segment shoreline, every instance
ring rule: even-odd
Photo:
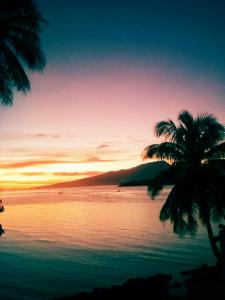
[[[71,296],[68,296],[53,298],[53,300],[103,300],[124,299],[147,300],[145,299],[154,300],[194,300],[198,299],[211,300],[224,300],[223,299],[220,277],[220,270],[218,265],[210,266],[203,264],[199,268],[180,272],[183,278],[183,282],[177,282],[172,275],[161,273],[152,276],[146,277],[130,278],[122,284],[112,286],[108,288],[95,288],[89,292],[81,292]]]
[[[108,288],[95,288],[89,292],[81,292],[74,295],[53,298],[53,300],[112,300],[116,299],[155,300],[195,300],[199,299],[210,300],[222,300],[224,299],[221,285],[222,287],[220,276],[220,269],[218,265],[210,266],[203,264],[198,268],[180,272],[183,278],[183,282],[177,282],[172,275],[161,273],[152,276],[146,277],[130,278],[122,284],[112,286]]]

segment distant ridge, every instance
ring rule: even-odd
[[[158,162],[153,162],[140,165],[132,168],[119,170],[117,171],[112,171],[91,177],[86,178],[72,181],[53,184],[39,187],[34,189],[41,189],[60,188],[88,186],[107,185],[126,185],[126,183],[138,182],[140,186],[142,181],[144,183],[153,178],[161,172],[165,170],[169,167],[169,164],[164,161],[160,161]],[[132,185],[131,183],[127,185]]]

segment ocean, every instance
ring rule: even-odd
[[[178,278],[179,272],[196,267],[203,263],[215,263],[207,237],[205,229],[200,227],[196,237],[189,237],[181,238],[174,234],[169,223],[164,224],[159,221],[159,211],[164,202],[169,191],[167,187],[155,201],[149,198],[145,187],[129,187],[119,188],[115,186],[100,186],[98,187],[88,187],[51,190],[37,190],[0,194],[5,206],[5,211],[0,217],[5,233],[0,239],[0,299],[30,300],[35,299],[51,299],[57,296],[71,295],[81,291],[88,291],[95,287],[105,287],[122,283],[132,277],[147,276],[162,272],[171,274]]]

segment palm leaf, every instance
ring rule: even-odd
[[[10,78],[8,78],[7,74],[5,71],[4,67],[1,66],[0,79],[0,95],[1,103],[4,105],[12,105],[13,97],[13,91],[12,93],[13,88],[11,83]]]
[[[204,159],[212,161],[210,160],[216,160],[225,159],[225,142],[224,142],[222,143],[221,143],[215,146],[205,153]]]
[[[25,92],[29,90],[30,90],[30,84],[27,76],[21,64],[15,55],[11,50],[11,49],[4,44],[0,42],[0,47],[5,58],[1,58],[4,64],[6,70],[7,68],[7,72],[10,76],[12,82],[12,86],[16,86],[17,90]]]
[[[9,105],[12,104],[14,89],[24,92],[28,91],[30,88],[29,80],[24,69],[28,69],[32,71],[43,71],[45,64],[45,57],[40,44],[40,33],[43,23],[45,22],[42,17],[36,6],[32,0],[2,0],[0,3],[0,65],[1,69],[0,88],[0,103]]]
[[[214,146],[218,143],[224,140],[225,136],[225,129],[224,125],[220,124],[215,117],[211,114],[204,113],[206,114],[204,114],[199,115],[196,119],[196,123],[198,124],[199,128],[200,143],[199,143],[201,147],[207,150]]]
[[[148,187],[148,191],[151,196],[152,199],[154,199],[161,191],[165,185],[171,185],[176,183],[177,177],[179,172],[179,168],[174,166],[171,166],[170,168],[162,172],[150,181]]]
[[[170,119],[166,120],[168,121],[162,121],[156,124],[155,128],[155,132],[157,137],[164,136],[167,141],[167,139],[171,141],[173,141],[174,140],[176,136],[176,132],[177,130],[176,126],[172,120]]]
[[[177,144],[170,142],[163,142],[165,143],[157,144],[153,144],[146,147],[143,152],[142,155],[144,159],[149,158],[155,158],[163,160],[165,159],[172,162],[178,162],[183,160],[183,154],[179,144]]]
[[[10,45],[14,50],[16,54],[23,62],[27,67],[33,71],[43,71],[46,61],[45,63],[45,58],[44,54],[41,50],[37,45],[31,43],[27,43],[27,40],[19,37],[13,36],[11,36],[10,41]]]
[[[181,122],[185,129],[189,129],[188,130],[192,128],[194,121],[192,114],[187,111],[183,111],[179,114],[178,119]]]

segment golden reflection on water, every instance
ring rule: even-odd
[[[60,295],[73,294],[80,291],[92,289],[97,286],[109,286],[123,282],[131,277],[139,277],[152,275],[159,272],[177,274],[181,271],[194,268],[203,263],[215,263],[206,235],[198,234],[196,239],[189,238],[181,239],[172,233],[170,224],[163,226],[158,217],[167,192],[162,195],[160,199],[153,201],[149,199],[145,188],[124,188],[119,190],[115,187],[81,188],[56,191],[44,191],[7,194],[1,195],[6,209],[4,213],[0,215],[1,222],[6,230],[0,241],[1,273],[1,283],[4,288],[0,291],[6,293],[5,299],[14,299],[16,294],[17,299],[24,299],[24,295],[28,295],[28,299],[51,299]]]
[[[9,239],[14,231],[17,230],[17,236],[22,234],[26,236],[30,239],[36,239],[40,241],[49,241],[66,244],[74,244],[79,247],[99,248],[126,247],[139,243],[144,244],[164,238],[166,235],[171,234],[171,230],[170,226],[165,226],[158,220],[159,210],[163,201],[150,201],[144,188],[135,192],[131,190],[123,190],[119,193],[114,191],[98,193],[94,188],[91,193],[81,194],[72,193],[72,189],[68,194],[49,193],[20,195],[6,197],[4,202],[8,203],[5,213],[1,217],[1,221],[6,230],[6,234],[3,239]],[[27,202],[36,202],[32,204],[13,205],[13,203],[23,203],[25,198]],[[40,203],[37,203],[39,199]]]

